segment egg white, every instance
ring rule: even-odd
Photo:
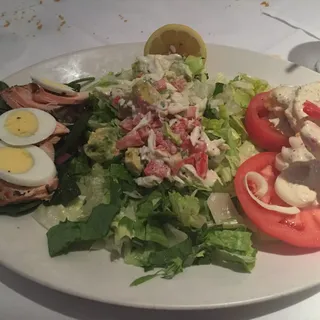
[[[76,96],[77,94],[77,92],[75,91],[70,87],[64,84],[50,80],[49,79],[35,76],[31,76],[32,82],[33,82],[37,84],[44,89],[58,94],[62,94],[68,96]]]
[[[50,180],[56,176],[56,168],[54,162],[50,158],[41,148],[34,146],[29,146],[22,148],[30,153],[32,157],[34,162],[32,167],[27,172],[15,174],[0,169],[0,179],[13,184],[21,186],[30,187],[35,187],[47,184]],[[1,142],[0,143],[0,148],[5,147],[11,147]]]
[[[38,143],[48,138],[54,131],[56,127],[56,121],[54,117],[50,114],[44,111],[38,109],[32,108],[23,108],[23,110],[28,111],[34,114],[38,121],[38,130],[32,135],[28,137],[19,137],[11,133],[5,128],[5,124],[6,120],[11,113],[16,111],[17,109],[10,110],[4,113],[0,116],[0,139],[4,142],[10,145],[17,146],[24,146]]]

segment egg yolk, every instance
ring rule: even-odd
[[[27,137],[31,136],[37,132],[38,130],[39,125],[37,117],[31,112],[26,110],[17,110],[15,111],[10,113],[6,119],[4,125],[7,131],[8,131],[12,134],[18,137]]]
[[[34,161],[32,156],[29,152],[22,148],[7,147],[4,147],[0,148],[0,170],[3,170],[8,172],[17,174],[26,172],[30,170],[33,166]]]

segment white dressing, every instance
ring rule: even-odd
[[[293,183],[286,180],[281,173],[277,178],[275,184],[275,191],[280,198],[288,204],[292,206],[302,208],[313,205],[317,198],[317,193],[309,188],[308,186],[301,184]]]

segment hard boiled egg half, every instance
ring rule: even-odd
[[[19,108],[21,109],[16,109],[3,113],[0,117],[0,139],[7,144],[15,146],[24,146],[39,143],[47,138],[55,131],[56,125],[56,121],[54,117],[45,111],[33,108]]]
[[[54,163],[46,153],[40,148],[35,146],[19,147],[14,147],[0,142],[0,179],[16,185],[28,187],[35,187],[47,184],[52,178],[56,176],[56,169]]]
[[[64,84],[50,80],[46,78],[34,76],[31,76],[32,82],[36,83],[37,84],[44,89],[61,95],[72,96],[77,96],[75,95],[79,94],[70,87]]]

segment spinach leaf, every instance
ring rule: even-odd
[[[217,82],[215,86],[214,92],[213,93],[213,97],[217,96],[218,94],[222,93],[225,85],[226,84],[222,83]]]
[[[136,213],[137,217],[142,218],[146,218],[150,215],[151,215],[158,209],[161,204],[163,197],[161,192],[156,190],[151,193],[152,194],[147,195],[144,199],[142,199],[139,205]]]
[[[156,273],[140,277],[133,281],[130,286],[135,286],[139,285],[156,277],[156,276],[160,276],[165,279],[171,279],[177,274],[183,272],[184,264],[188,258],[192,253],[192,243],[190,239],[188,239],[183,242],[168,249],[162,251],[154,252],[150,252],[148,264],[154,267],[161,267],[162,269],[158,270]]]
[[[58,173],[59,183],[58,187],[53,196],[49,202],[45,203],[45,205],[57,205],[61,204],[65,206],[66,206],[73,200],[78,197],[81,193],[76,181],[77,177],[75,176],[71,176],[69,172],[68,171],[68,166],[69,165],[65,164],[58,167]]]
[[[110,176],[115,179],[130,182],[128,183],[133,183],[133,178],[129,172],[123,164],[118,164],[112,163],[109,168],[110,172]]]
[[[83,78],[72,81],[68,83],[65,84],[70,87],[75,90],[75,91],[80,92],[81,88],[86,85],[94,81],[95,79],[95,77],[85,77],[87,78]],[[81,84],[82,83],[84,84]]]
[[[176,245],[164,250],[160,251],[152,252],[149,257],[149,262],[152,266],[159,267],[167,267],[172,261],[178,257],[183,261],[187,259],[188,257],[192,252],[192,242],[189,238],[184,241]]]
[[[6,103],[2,97],[0,95],[0,115],[7,111],[11,110],[10,106]],[[10,87],[4,82],[0,81],[0,92],[6,89]]]
[[[144,283],[145,282],[150,280],[158,276],[160,271],[159,269],[159,271],[153,274],[148,275],[140,277],[134,280],[130,285],[131,286],[136,286]]]
[[[72,128],[70,132],[66,137],[67,138],[63,141],[63,145],[59,144],[59,148],[56,151],[56,158],[67,153],[72,154],[78,150],[79,144],[79,140],[84,136],[82,135],[86,132],[87,126],[88,121],[90,117],[90,113],[85,113],[76,121]]]
[[[109,204],[100,204],[93,209],[91,214],[87,221],[73,222],[67,220],[49,229],[47,235],[49,255],[52,257],[67,253],[76,249],[86,247],[93,244],[96,241],[105,237],[109,231],[111,223],[116,215],[119,211],[119,207]]]
[[[0,93],[3,89],[4,90],[6,89],[10,87],[5,83],[6,82],[0,81]]]
[[[15,217],[27,214],[29,213],[38,207],[42,202],[41,200],[35,200],[33,201],[24,203],[12,204],[7,205],[2,207],[0,207],[0,215],[6,215]]]

